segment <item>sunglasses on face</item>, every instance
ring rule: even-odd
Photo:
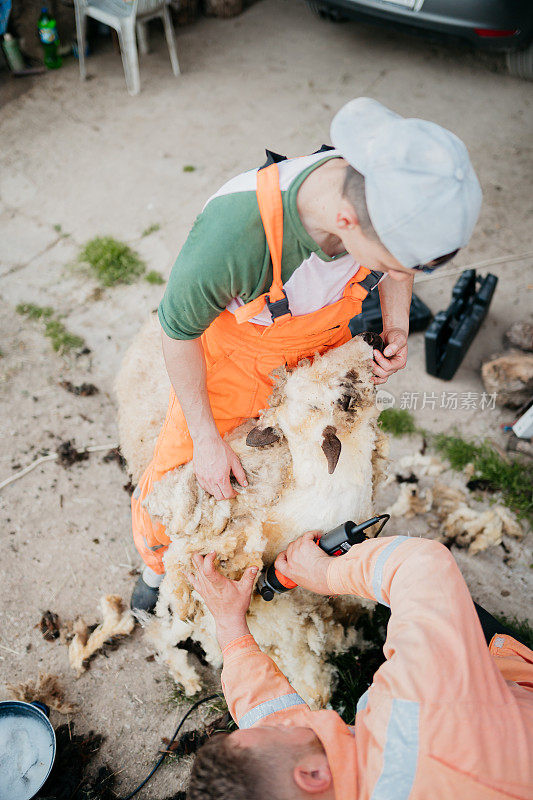
[[[431,261],[426,264],[413,266],[412,269],[426,273],[430,273],[440,266],[448,262],[453,259],[458,252],[460,248],[450,253],[437,258]]]

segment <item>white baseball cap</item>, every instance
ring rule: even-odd
[[[333,145],[352,166],[364,176],[367,207],[374,228],[383,244],[402,265],[408,268],[427,263],[465,246],[469,240],[478,218],[482,199],[482,191],[464,143],[451,132],[434,123],[419,119],[402,117],[371,98],[359,97],[344,105],[333,119],[330,132]]]

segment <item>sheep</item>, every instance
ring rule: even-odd
[[[221,666],[221,655],[216,639],[213,619],[183,576],[194,552],[217,551],[222,573],[237,579],[247,566],[268,564],[293,540],[310,528],[326,531],[350,519],[361,521],[372,516],[372,493],[381,478],[388,444],[378,425],[372,377],[372,347],[358,336],[342,346],[314,359],[301,361],[291,373],[282,367],[273,373],[274,387],[268,405],[256,420],[248,420],[226,437],[244,467],[249,482],[233,499],[216,501],[197,484],[191,462],[175,468],[158,481],[143,503],[153,520],[163,523],[171,542],[164,559],[166,574],[160,588],[155,618],[147,622],[147,634],[174,678],[189,695],[200,690],[199,676],[178,644],[189,638],[199,642],[212,666]],[[297,589],[268,603],[256,594],[252,599],[248,618],[250,630],[263,650],[270,654],[306,701],[316,708],[329,700],[334,670],[327,662],[327,653],[342,651],[356,642],[358,635],[352,623],[362,605],[350,598],[335,601]],[[136,481],[146,466],[164,415],[163,386],[168,390],[156,325],[152,321],[138,334],[125,358],[117,382],[121,449]]]

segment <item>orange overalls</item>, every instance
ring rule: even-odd
[[[267,726],[299,726],[311,728],[323,745],[332,774],[336,800],[532,800],[533,791],[533,652],[508,635],[494,635],[488,649],[469,591],[450,551],[436,541],[399,535],[368,540],[331,561],[326,578],[332,595],[353,595],[378,601],[391,607],[384,652],[386,659],[374,675],[372,685],[358,701],[354,727],[346,725],[334,710],[311,711],[270,657],[261,651],[251,634],[235,639],[225,647],[222,683],[228,708],[240,728]]]
[[[281,261],[283,237],[283,210],[278,168],[275,163],[257,171],[257,199],[273,266],[273,281],[269,292],[239,308],[235,314],[225,309],[201,336],[207,371],[206,381],[213,417],[222,437],[248,418],[257,417],[261,409],[265,408],[273,386],[270,373],[282,364],[293,368],[302,358],[311,358],[348,341],[351,337],[348,325],[350,319],[361,312],[362,302],[381,277],[361,266],[347,284],[340,300],[315,312],[295,317],[291,315],[281,278]],[[162,524],[154,523],[141,503],[167,471],[193,459],[193,445],[184,415],[172,389],[167,414],[157,442],[152,460],[143,475],[132,497],[132,522],[134,542],[144,562],[159,575],[165,571],[162,560],[169,541]],[[248,322],[264,308],[266,303],[274,321],[269,327]]]

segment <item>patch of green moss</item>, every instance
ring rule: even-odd
[[[391,434],[394,436],[400,436],[406,434],[416,433],[417,431],[413,416],[406,409],[392,409],[384,409],[380,414],[379,419],[379,423],[383,431]]]
[[[146,265],[137,253],[127,244],[111,237],[96,237],[86,243],[79,256],[79,261],[88,264],[96,277],[103,286],[110,287],[120,283],[130,284],[146,272]]]
[[[159,272],[153,270],[150,271],[144,276],[146,281],[151,284],[159,285],[164,283],[165,281],[163,277]]]
[[[145,237],[149,235],[154,232],[156,232],[161,229],[161,225],[158,223],[154,223],[146,228],[142,233],[140,236]]]
[[[183,172],[190,173],[195,171],[196,169],[196,167],[188,164],[183,166]]]
[[[44,335],[50,339],[53,349],[57,352],[61,354],[74,350],[80,350],[85,344],[83,338],[69,332],[51,307],[41,307],[31,303],[17,305],[16,309],[17,313],[26,316],[32,320],[43,321],[45,325],[44,331]]]
[[[533,475],[520,460],[507,462],[486,442],[476,443],[464,440],[460,437],[441,434],[434,438],[433,443],[438,452],[447,458],[454,470],[462,470],[471,462],[474,467],[474,473],[471,479],[482,481],[489,491],[501,491],[503,503],[516,513],[519,518],[525,518],[533,525]]]

